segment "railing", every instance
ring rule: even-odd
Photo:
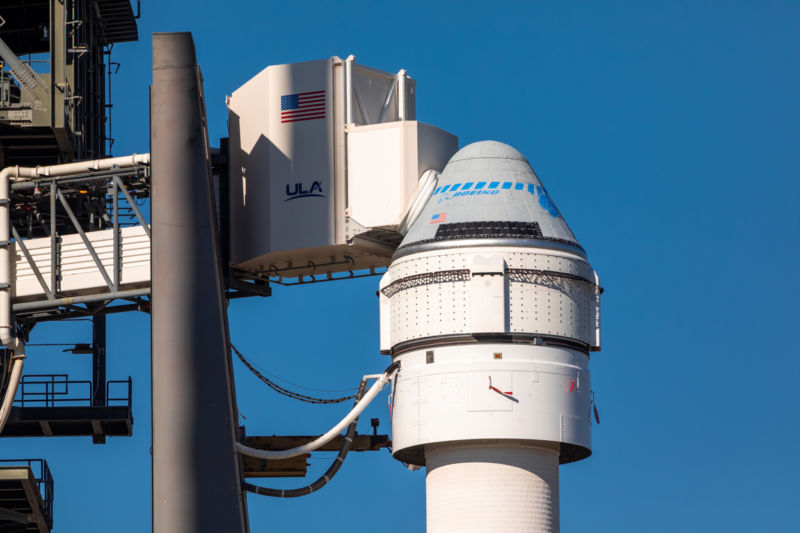
[[[31,470],[37,483],[42,499],[42,514],[50,529],[53,523],[53,495],[54,487],[53,478],[48,465],[46,461],[42,459],[6,459],[0,461],[0,466],[28,466]]]
[[[106,387],[106,399],[107,405],[120,405],[129,407],[131,406],[132,390],[132,380],[130,377],[126,380],[112,380],[107,382]],[[125,387],[126,395],[115,397],[111,395],[112,385],[124,385]],[[113,402],[119,402],[117,403],[111,403]]]
[[[59,406],[81,404],[91,406],[95,405],[92,382],[88,380],[70,380],[67,374],[27,374],[21,378],[19,390],[19,397],[14,404],[20,407],[54,407]],[[111,380],[106,383],[106,405],[131,407],[132,391],[132,381],[130,377],[126,380]],[[111,395],[116,390],[116,396]]]

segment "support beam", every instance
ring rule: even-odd
[[[259,478],[290,477],[304,477],[307,472],[307,458],[304,454],[292,458],[281,460],[267,460],[255,458],[251,456],[243,456],[243,465],[244,477]],[[314,440],[319,436],[252,436],[244,438],[243,443],[247,446],[263,450],[284,450],[304,445]],[[351,444],[350,452],[375,451],[391,447],[391,442],[388,435],[374,435],[355,435]],[[340,435],[316,450],[317,452],[341,450],[346,436]]]
[[[106,389],[106,315],[101,312],[92,315],[92,405],[96,407],[107,405]],[[93,431],[93,444],[103,444],[107,441],[99,421],[94,421],[92,425]]]
[[[203,103],[201,78],[190,33],[166,33],[153,36],[153,84],[151,89],[152,239],[152,431],[153,533],[177,533],[246,532],[247,520],[241,489],[238,460],[234,447],[236,422],[230,365],[220,258]]]

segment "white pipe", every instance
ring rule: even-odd
[[[348,415],[326,433],[313,441],[301,446],[285,450],[274,451],[262,450],[249,447],[237,442],[235,447],[239,453],[253,457],[273,460],[290,458],[316,450],[330,441],[358,417],[383,388],[392,378],[396,371],[395,367],[378,376],[377,380],[364,396],[348,414]],[[365,380],[374,377],[374,375],[363,376]]]
[[[49,166],[25,167],[14,166],[4,168],[0,173],[0,341],[7,348],[13,351],[13,365],[8,389],[0,407],[0,435],[10,413],[24,362],[25,354],[25,344],[15,335],[12,317],[11,286],[12,256],[10,252],[10,181],[21,178],[34,179],[38,177],[53,177],[66,176],[88,172],[150,164],[150,154],[133,154],[127,156]]]
[[[11,271],[10,234],[9,199],[9,182],[11,174],[19,175],[18,167],[11,167],[0,172],[0,242],[0,285],[0,342],[9,349],[13,351],[14,362],[11,373],[8,387],[0,407],[0,434],[1,434],[10,413],[19,380],[24,362],[25,352],[24,345],[16,336],[12,324],[11,291]]]
[[[114,168],[126,168],[141,165],[149,165],[150,161],[150,153],[143,154],[134,154],[112,158],[85,161],[49,166],[25,167],[8,167],[1,172],[0,177],[5,178],[6,171],[9,175],[16,174],[13,178],[22,177],[30,178],[43,177],[54,177],[65,176],[89,172],[105,170],[110,170]]]
[[[351,54],[345,59],[345,124],[351,124],[354,122],[353,115],[353,105],[352,101],[353,97],[353,63],[355,60],[355,56]]]
[[[24,353],[20,355],[17,351],[12,358],[14,362],[10,376],[8,388],[0,407],[0,434],[1,434],[12,408],[15,395],[21,376],[25,358]]]
[[[397,73],[398,86],[397,95],[399,120],[403,121],[407,119],[406,100],[406,69],[402,69]]]

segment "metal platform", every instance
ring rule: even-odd
[[[106,385],[105,405],[98,405],[93,397],[91,381],[72,381],[64,374],[53,375],[24,375],[20,385],[20,398],[16,401],[2,434],[5,437],[26,437],[91,436],[95,444],[103,444],[108,436],[132,436],[132,380],[109,381]]]
[[[48,27],[50,23],[50,0],[0,0],[0,14],[6,22],[0,29],[0,38],[6,41],[11,48],[21,55],[49,52],[49,42],[42,29]]]
[[[50,5],[53,0],[0,0],[0,14],[6,22],[0,29],[0,36],[20,55],[50,52],[50,43],[42,28],[48,28],[51,23]],[[93,7],[90,13],[103,30],[101,37],[107,43],[138,41],[138,31],[136,19],[130,0],[96,0],[96,12]],[[77,9],[82,12],[83,6],[78,5]]]
[[[56,136],[49,127],[25,127],[0,123],[0,145],[4,153],[4,165],[24,165],[34,159],[41,165],[51,165],[59,163],[59,147]]]
[[[137,16],[134,15],[130,0],[97,0],[96,4],[103,28],[103,34],[107,42],[111,43],[137,41],[138,39],[138,32],[136,20]],[[137,2],[137,11],[139,8],[139,2]]]
[[[283,460],[265,460],[243,455],[243,476],[250,478],[296,477],[305,477],[307,470],[307,456],[303,455]],[[306,444],[314,440],[318,436],[251,436],[245,438],[243,442],[245,446],[263,450],[283,450]],[[350,451],[375,451],[391,446],[391,442],[387,435],[356,435]],[[339,435],[315,451],[340,451],[344,442],[344,436]]]
[[[53,523],[53,479],[46,461],[39,459],[27,459],[23,460],[0,460],[0,532],[8,533],[15,532],[27,532],[50,533]]]

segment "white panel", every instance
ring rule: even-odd
[[[299,249],[333,244],[333,109],[332,78],[333,60],[329,59],[269,67],[267,93],[261,97],[268,99],[266,144],[269,151],[268,156],[269,172],[268,176],[269,190],[267,197],[270,213],[270,227],[251,228],[251,232],[270,230],[271,250]],[[282,99],[288,95],[309,93],[323,94],[322,100],[325,110],[325,118],[308,120],[309,113],[301,114],[287,122],[282,117]]]
[[[431,348],[406,353],[398,357],[403,364],[396,382],[399,391],[407,380],[419,385],[415,396],[397,394],[394,400],[393,447],[395,452],[423,444],[480,439],[532,440],[569,443],[591,449],[590,382],[587,355],[563,348],[514,344],[471,344],[433,348],[434,363],[426,364],[425,352]],[[488,378],[501,393],[488,389]],[[502,353],[502,359],[494,359],[494,353]],[[425,432],[416,431],[424,422]]]
[[[316,61],[270,66],[232,94],[229,102],[229,127],[231,138],[231,191],[232,239],[231,260],[235,265],[271,252],[329,245],[334,243],[333,210],[333,89],[333,58]],[[314,97],[312,110],[323,106],[322,116],[300,110],[292,116],[284,115],[286,107],[292,107],[285,98],[309,98],[310,93]]]
[[[347,126],[347,170],[348,214],[358,224],[366,228],[398,225],[414,198],[418,181],[426,170],[441,170],[457,148],[458,138],[438,128],[414,121],[400,121],[364,126]]]
[[[418,378],[415,377],[401,381],[397,381],[393,388],[391,409],[392,425],[404,428],[407,438],[415,442],[419,440],[419,427],[420,423],[419,410],[419,387]],[[397,408],[398,404],[402,406],[400,409]]]
[[[506,332],[507,306],[505,272],[505,263],[501,254],[487,256],[481,255],[476,255],[472,257],[470,268],[471,279],[470,284],[470,294],[472,310],[471,333]]]
[[[416,254],[393,262],[389,270],[394,281],[433,274],[467,270],[471,272],[469,281],[450,281],[445,278],[396,292],[390,298],[396,316],[390,323],[392,344],[433,336],[479,333],[519,333],[548,335],[578,340],[592,346],[596,345],[599,325],[599,296],[594,272],[585,260],[564,252],[546,251],[531,248],[483,247],[440,250]],[[475,257],[494,257],[494,264],[475,265]],[[479,271],[484,274],[505,272],[505,276],[471,275]],[[538,270],[556,274],[537,274]],[[569,276],[576,276],[583,279],[573,279]]]
[[[387,124],[350,129],[347,135],[347,168],[348,204],[350,216],[360,225],[366,227],[373,227],[393,224],[403,214],[410,192],[405,177],[408,153],[405,149],[402,122],[396,122]]]
[[[405,341],[432,336],[468,332],[472,330],[471,324],[472,306],[464,304],[470,291],[469,282],[455,282],[430,284],[404,290],[395,294],[392,298],[392,345]]]
[[[78,233],[61,236],[59,261],[61,278],[59,292],[68,295],[106,292],[108,288],[100,272]],[[141,225],[121,229],[121,246],[120,257],[122,269],[120,282],[122,290],[150,285],[150,241]],[[15,261],[15,274],[12,294],[15,299],[33,299],[44,296],[44,291],[21,250],[15,244],[13,250]],[[86,233],[109,277],[113,280],[113,229]],[[46,237],[23,241],[49,288],[51,272],[50,239]]]
[[[257,256],[270,249],[269,231],[251,231],[250,228],[260,228],[269,223],[269,214],[268,207],[262,200],[268,193],[267,175],[268,171],[266,125],[264,121],[268,111],[269,99],[262,96],[267,92],[268,70],[265,69],[237,90],[228,100],[229,115],[228,120],[230,143],[229,194],[231,225],[231,260],[235,264]]]
[[[588,299],[591,288],[588,284],[563,278],[555,278],[538,283],[534,281],[519,283],[510,283],[511,303],[511,332],[533,332],[576,339],[589,343],[591,339],[586,335],[589,318],[587,313]]]

